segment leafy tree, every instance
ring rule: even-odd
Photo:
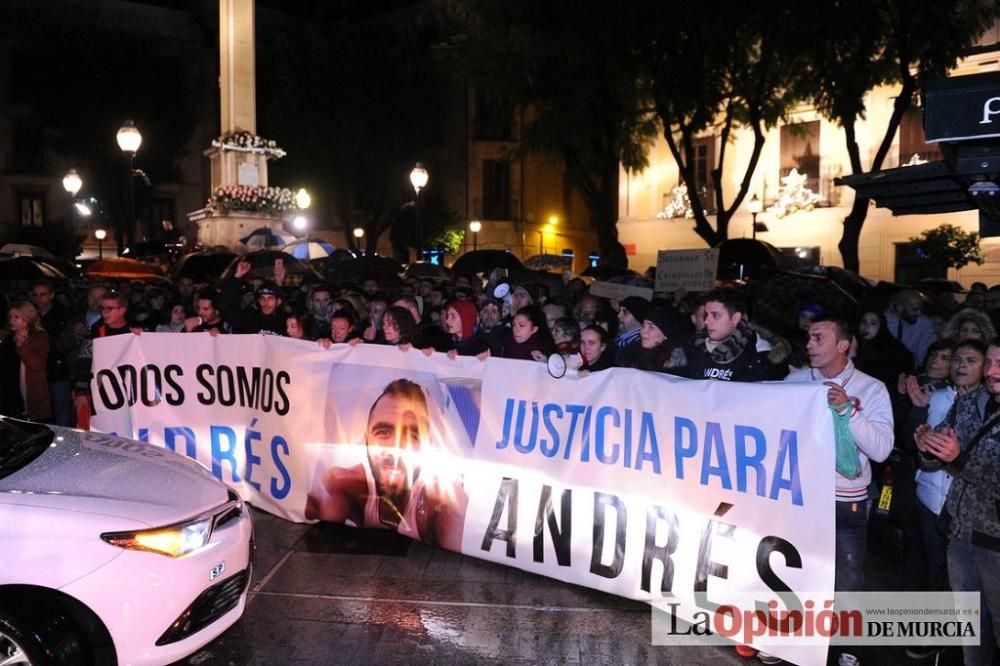
[[[853,175],[865,173],[865,166],[855,131],[855,123],[866,116],[866,97],[869,90],[882,85],[900,85],[900,90],[894,102],[891,115],[867,171],[876,172],[882,169],[903,116],[912,106],[915,93],[925,80],[943,76],[954,66],[961,55],[1000,15],[1000,4],[993,0],[956,0],[952,3],[933,0],[832,0],[809,5],[816,26],[837,38],[811,40],[809,95],[822,115],[843,128]],[[839,247],[845,268],[855,271],[859,269],[858,242],[869,209],[869,200],[856,195],[852,208],[845,220]]]
[[[605,263],[625,266],[628,262],[617,233],[619,174],[620,164],[629,170],[646,167],[646,156],[657,130],[656,121],[637,92],[641,66],[633,48],[635,19],[634,3],[610,3],[600,0],[467,0],[468,31],[452,44],[452,62],[460,62],[468,82],[495,100],[503,100],[528,110],[516,153],[521,154],[547,154],[559,158],[565,164],[567,181],[585,202]]]
[[[943,224],[935,228],[926,230],[918,237],[912,237],[910,241],[917,244],[918,252],[930,262],[944,269],[952,267],[960,269],[971,263],[979,265],[985,263],[981,253],[979,233],[975,232],[967,232],[954,225],[948,224]]]
[[[746,197],[764,145],[766,130],[775,126],[801,97],[800,87],[805,63],[800,54],[810,35],[799,27],[812,11],[811,6],[789,0],[765,3],[734,0],[695,4],[679,1],[648,0],[637,43],[648,69],[648,90],[682,181],[686,184],[694,214],[695,232],[712,247],[728,238],[728,224]],[[727,152],[734,130],[741,127],[751,130],[754,140],[749,160],[739,167],[739,185],[728,206],[724,183]],[[695,139],[707,133],[717,136],[718,151],[711,177],[715,206],[703,201],[695,170]],[[705,209],[712,207],[716,210],[714,227]]]

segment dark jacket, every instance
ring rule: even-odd
[[[101,320],[91,327],[90,337],[81,344],[74,375],[74,389],[79,394],[89,394],[93,367],[93,341],[98,338],[132,333],[128,325],[120,328],[111,328]]]
[[[532,351],[540,351],[543,355],[547,356],[554,352],[554,346],[550,339],[540,333],[536,333],[523,343],[519,343],[514,340],[512,332],[508,330],[501,345],[499,356],[505,358],[509,358],[525,360],[533,360],[532,355]]]
[[[688,364],[688,376],[693,379],[716,379],[724,381],[751,382],[782,379],[787,373],[787,365],[772,363],[767,350],[758,350],[758,338],[756,333],[741,323],[730,337],[725,340],[714,350],[710,352],[707,347],[708,339],[704,332],[696,336],[692,344],[685,350]]]
[[[681,346],[673,345],[666,341],[650,349],[642,348],[641,341],[637,339],[626,347],[620,367],[625,367],[648,371],[663,372],[680,376],[688,376],[688,363],[685,351]]]
[[[994,412],[971,443],[964,443],[958,457],[946,468],[954,478],[948,493],[943,512],[950,536],[993,551],[1000,551],[1000,463],[1000,413],[993,402]],[[926,460],[921,459],[921,466],[926,469]]]
[[[283,336],[287,333],[286,317],[280,305],[273,314],[265,315],[257,308],[255,304],[247,308],[240,308],[241,294],[240,280],[233,278],[227,278],[224,283],[221,297],[220,310],[223,317],[231,326],[234,333],[242,333],[246,334],[261,333],[279,335]]]
[[[71,317],[71,313],[59,305],[54,303],[46,313],[40,316],[42,327],[48,334],[50,342],[49,356],[47,362],[47,378],[50,383],[57,382],[65,382],[69,380],[69,368],[66,358],[57,348],[56,344],[69,324]]]

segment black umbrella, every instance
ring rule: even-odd
[[[826,277],[796,272],[781,272],[750,281],[747,287],[753,299],[755,319],[765,322],[786,324],[797,327],[797,309],[804,303],[820,305],[825,312],[845,317],[852,321],[857,316],[859,304],[857,300],[834,281]]]
[[[829,278],[854,297],[859,302],[863,301],[874,289],[873,283],[853,272],[839,267],[831,266],[810,266],[795,270],[797,272]]]
[[[27,281],[44,278],[52,280],[66,280],[66,275],[53,265],[36,257],[19,256],[6,259],[0,259],[0,280],[6,281],[27,280]]]
[[[176,280],[182,277],[189,277],[197,281],[213,281],[218,279],[236,256],[233,252],[207,251],[190,253],[180,258],[169,270],[169,275],[172,280]]]
[[[372,278],[381,281],[391,280],[398,281],[404,269],[400,263],[390,258],[374,255],[367,255],[347,261],[339,262],[325,268],[324,273],[332,279],[340,281],[345,280],[362,280]]]
[[[238,264],[242,261],[249,261],[252,267],[246,277],[251,278],[274,279],[274,265],[276,259],[281,259],[284,263],[287,277],[286,284],[296,285],[306,281],[322,281],[322,276],[306,263],[280,250],[270,249],[263,249],[244,254],[233,259],[222,275],[223,279],[233,275]]]
[[[404,273],[404,278],[426,279],[436,281],[442,281],[446,280],[450,277],[451,271],[443,266],[425,262],[411,263],[406,269]]]
[[[724,241],[719,246],[719,258],[717,276],[718,280],[730,280],[745,279],[783,270],[787,267],[787,260],[777,248],[767,242],[751,239],[742,238]]]
[[[519,270],[523,268],[521,261],[507,250],[484,249],[465,253],[455,261],[451,268],[453,272],[463,274],[489,273],[493,268],[501,268],[509,270]]]

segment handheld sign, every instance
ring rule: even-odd
[[[690,292],[711,290],[715,287],[719,256],[719,248],[698,250],[662,250],[658,252],[655,291],[661,293],[684,289]]]

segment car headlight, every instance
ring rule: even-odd
[[[212,534],[213,516],[208,516],[169,526],[128,532],[103,533],[101,539],[112,545],[126,549],[152,552],[175,558],[180,557],[204,547],[208,542]]]

